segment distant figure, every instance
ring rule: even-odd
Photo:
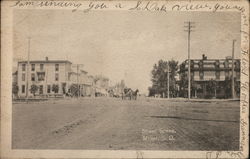
[[[137,100],[137,95],[139,91],[137,88],[135,91],[132,91],[132,98],[135,100]]]
[[[131,99],[136,100],[137,100],[137,95],[139,91],[137,88],[134,92],[131,88],[125,88],[122,95],[122,99],[124,100],[128,98],[129,100],[133,100]]]
[[[124,99],[129,98],[131,101],[132,97],[132,89],[130,88],[124,88],[122,95],[122,100],[126,100]]]

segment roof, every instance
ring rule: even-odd
[[[31,60],[30,63],[68,63],[72,64],[73,63],[67,60]],[[27,61],[18,61],[18,63],[27,63]]]
[[[79,74],[81,73],[73,72],[75,71],[71,71],[67,73],[72,74]]]
[[[80,70],[81,73],[83,73],[87,74],[88,72],[84,70]]]
[[[231,60],[233,59],[191,59],[189,60],[201,61],[199,60],[208,61],[215,61],[219,60],[222,61]],[[241,60],[237,58],[236,58],[234,60]],[[184,60],[187,61],[189,59]]]
[[[190,59],[190,61],[194,61],[197,62],[201,61],[206,62],[212,62],[210,63],[217,61],[221,61],[219,62],[226,61],[232,61],[232,59]],[[185,60],[180,64],[184,63],[187,63],[188,61],[188,59],[187,59]],[[236,61],[240,61],[240,59],[233,59]]]

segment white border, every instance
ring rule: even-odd
[[[242,32],[241,37],[241,49],[247,51],[247,54],[242,51],[241,58],[246,64],[242,65],[242,69],[244,69],[244,73],[241,74],[241,83],[246,84],[246,88],[241,89],[241,120],[240,139],[242,147],[242,151],[199,151],[146,151],[142,150],[138,151],[97,150],[11,150],[11,125],[12,111],[11,107],[12,105],[11,96],[12,62],[12,57],[13,53],[12,46],[12,37],[13,32],[12,28],[13,20],[13,8],[9,7],[15,4],[15,1],[1,1],[1,33],[2,31],[1,40],[1,106],[1,157],[4,158],[240,158],[247,158],[249,152],[248,143],[248,136],[249,132],[248,128],[249,94],[249,19],[249,2],[246,0],[241,0],[239,1],[186,1],[159,1],[156,3],[161,4],[166,3],[168,7],[167,9],[169,12],[174,4],[181,4],[196,5],[196,4],[213,6],[217,3],[226,6],[226,5],[244,7],[244,11],[241,12],[241,28]],[[110,5],[112,10],[127,10],[129,6],[135,6],[136,1],[102,1],[105,3]],[[87,1],[75,1],[84,4],[78,9],[80,10],[86,8],[89,2]],[[229,9],[224,8],[217,12],[234,11],[240,11],[237,9]],[[126,8],[116,8],[114,4],[118,3],[124,4]],[[47,7],[41,8],[37,7],[36,9],[63,9],[59,7]],[[211,11],[211,9],[205,8],[201,8],[192,11]],[[190,11],[188,10],[184,9],[180,11]],[[34,7],[25,7],[30,8],[34,9]],[[246,140],[242,140],[244,136]],[[243,113],[243,108],[246,109]],[[66,9],[72,9],[71,7]]]

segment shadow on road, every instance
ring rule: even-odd
[[[173,116],[147,116],[145,117],[158,118],[167,118],[172,119],[187,120],[191,120],[206,121],[221,122],[233,122],[237,123],[240,121],[233,121],[221,120],[217,120],[203,119],[188,118],[183,117]]]

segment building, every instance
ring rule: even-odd
[[[72,63],[70,61],[64,60],[49,60],[46,56],[45,60],[34,61],[30,61],[28,66],[27,61],[20,61],[18,62],[17,81],[19,89],[18,93],[19,97],[25,97],[28,93],[28,96],[41,95],[61,95],[66,94],[67,90],[68,90],[71,83],[72,83],[71,76],[71,67]]]
[[[95,80],[95,95],[98,96],[108,96],[109,86],[109,79],[101,75],[97,75],[99,76],[96,76],[94,80]]]
[[[17,97],[18,96],[18,92],[17,77],[17,71],[13,72],[15,73],[12,73],[12,97],[13,99]]]
[[[224,59],[209,59],[203,54],[201,59],[190,59],[191,81],[191,97],[204,98],[228,98],[232,97],[231,89],[232,83],[232,57],[227,57]],[[180,64],[179,71],[179,82],[178,80],[179,88],[179,95],[183,97],[187,97],[188,91],[188,60],[186,60]],[[235,90],[235,94],[238,98],[240,95],[240,59],[234,59],[234,72]]]
[[[81,69],[77,70],[74,69],[73,65],[70,61],[64,60],[49,60],[46,56],[45,60],[33,61],[29,61],[29,67],[27,61],[19,61],[17,71],[13,76],[13,80],[16,81],[18,88],[18,97],[35,96],[42,96],[51,97],[68,95],[69,96],[94,96],[96,91],[94,77],[88,74],[88,72]],[[102,84],[99,86],[104,80],[98,81],[98,88],[103,88]],[[28,89],[26,88],[28,84]]]
[[[114,96],[117,97],[121,97],[124,92],[125,86],[126,88],[124,80],[121,80],[121,82],[115,84],[114,89],[113,87]]]
[[[92,75],[88,75],[87,78],[87,80],[85,84],[86,88],[86,96],[89,96],[94,97],[95,95],[95,86],[94,77]]]
[[[94,81],[93,76],[89,76],[87,71],[81,70],[80,71],[80,88],[81,96],[94,96]]]

